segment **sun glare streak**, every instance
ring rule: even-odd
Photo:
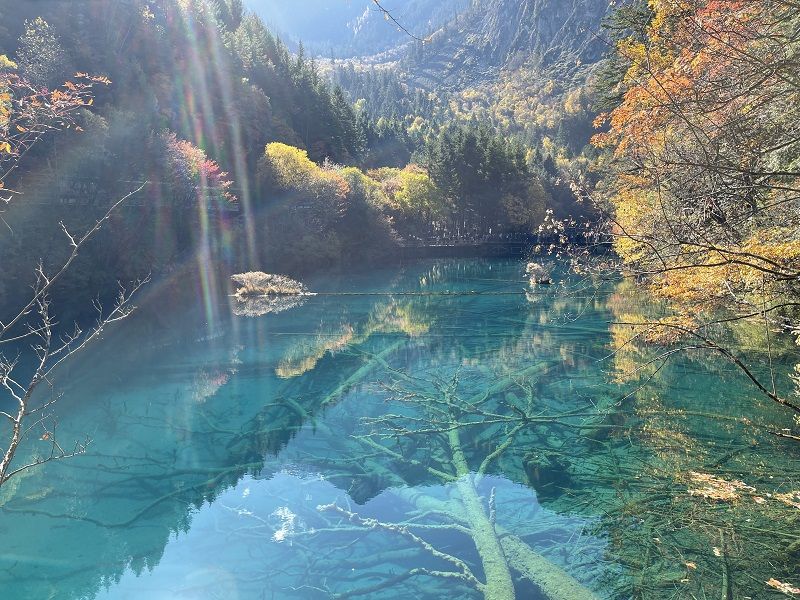
[[[241,160],[241,136],[238,120],[232,111],[225,109],[227,119],[217,114],[211,89],[221,90],[223,107],[232,105],[231,83],[224,73],[216,28],[208,21],[213,18],[205,5],[196,7],[190,2],[181,3],[180,17],[189,42],[182,83],[184,107],[184,127],[191,132],[195,143],[202,148],[212,145],[219,155],[225,151],[219,124],[229,127],[233,136],[233,157],[227,157],[233,164],[238,176],[242,177],[245,170]],[[217,199],[210,193],[211,185],[205,173],[201,172],[200,192],[196,203],[200,225],[199,250],[196,257],[208,329],[213,332],[218,320],[218,298],[221,287],[213,262],[217,250],[221,250],[223,255],[230,255],[232,237],[217,204]],[[212,220],[217,217],[219,227],[212,227]],[[243,194],[240,201],[247,202],[247,196]],[[215,231],[220,232],[215,239]]]
[[[231,78],[230,72],[225,68],[224,49],[216,29],[211,27],[208,37],[208,48],[211,54],[211,65],[214,71],[216,82],[216,87],[220,90],[225,118],[223,122],[233,143],[227,148],[220,148],[228,151],[226,157],[234,170],[234,179],[240,189],[239,198],[239,203],[245,227],[246,245],[249,262],[254,263],[256,258],[255,234],[250,205],[250,185],[242,133],[242,123],[239,115],[234,108],[236,104],[234,100],[234,83]],[[216,130],[222,140],[226,138],[222,131]],[[212,141],[216,144],[220,140],[216,139]]]

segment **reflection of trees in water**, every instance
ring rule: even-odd
[[[588,359],[579,324],[553,330],[542,326],[562,309],[548,302],[522,315],[500,306],[493,315],[481,304],[460,306],[460,321],[470,322],[470,311],[514,333],[475,333],[463,344],[445,317],[436,322],[453,336],[440,344],[428,340],[417,360],[422,370],[409,372],[383,360],[380,371],[371,375],[372,380],[392,382],[380,388],[391,404],[380,409],[377,416],[362,421],[365,431],[332,437],[315,452],[302,455],[302,461],[314,464],[359,503],[390,486],[405,508],[395,522],[380,521],[339,504],[324,508],[342,519],[335,527],[377,528],[417,547],[419,558],[391,577],[385,576],[365,587],[363,581],[353,582],[344,595],[371,593],[416,577],[441,578],[481,592],[490,597],[512,597],[514,587],[529,585],[552,598],[576,598],[592,596],[583,586],[509,530],[536,527],[536,521],[497,513],[491,489],[480,489],[487,472],[497,472],[555,496],[563,492],[556,487],[570,485],[563,445],[570,439],[608,435],[607,409],[576,393],[565,402],[554,400],[550,384],[560,385],[573,369],[586,370]],[[429,533],[449,528],[459,531],[464,538],[452,548],[462,548],[456,557],[429,541]],[[428,485],[431,481],[452,486],[453,491],[446,499],[402,491],[404,486]],[[425,564],[425,555],[445,561],[434,574]],[[357,402],[356,413],[341,418],[348,422],[361,416],[365,404]],[[442,379],[443,371],[462,373],[454,379]],[[410,347],[405,353],[413,355],[421,350]]]
[[[27,577],[26,560],[16,561],[0,578],[0,588],[12,581],[20,597],[48,597],[53,589],[65,597],[92,597],[105,581],[117,581],[128,567],[137,573],[158,563],[171,535],[189,528],[193,511],[216,497],[246,474],[262,472],[265,458],[278,454],[302,427],[313,422],[324,406],[334,406],[348,391],[372,379],[378,367],[402,348],[409,335],[418,335],[426,330],[424,302],[414,306],[390,302],[370,309],[373,325],[353,314],[346,318],[362,338],[316,364],[313,377],[299,377],[280,382],[270,378],[256,360],[240,364],[236,351],[251,333],[262,335],[261,324],[256,320],[239,322],[245,338],[234,335],[228,342],[217,331],[213,337],[197,339],[197,329],[178,329],[183,313],[162,318],[159,306],[152,311],[159,321],[136,342],[117,340],[128,355],[136,357],[129,374],[131,385],[118,389],[117,379],[107,381],[99,392],[88,384],[98,376],[83,378],[94,402],[82,405],[79,417],[97,424],[97,439],[89,456],[57,470],[34,471],[0,499],[0,527],[16,540],[26,556],[46,556],[54,562],[46,577]],[[102,351],[85,361],[84,372],[96,373],[98,362],[108,369]],[[72,540],[81,540],[86,551],[83,560],[74,556]],[[42,526],[47,526],[48,535],[27,536]],[[374,332],[404,332],[372,336]],[[8,544],[7,551],[14,552],[15,544]],[[146,402],[136,395],[146,392]],[[142,380],[143,389],[133,383]]]
[[[388,334],[401,333],[413,338],[427,333],[430,327],[423,312],[415,308],[412,302],[391,301],[376,304],[365,321],[354,325],[349,323],[342,324],[324,323],[310,341],[304,338],[292,345],[276,368],[276,374],[282,378],[298,377],[314,369],[320,360],[328,354],[332,355],[363,343],[376,334]]]
[[[303,305],[309,297],[305,295],[300,295],[290,296],[250,296],[241,298],[237,298],[232,307],[233,312],[236,316],[253,317],[259,317],[268,314],[277,314]]]
[[[558,526],[537,518],[535,495],[511,502],[503,498],[504,490],[496,494],[494,481],[554,481],[535,448],[547,446],[543,438],[556,426],[593,429],[585,418],[588,406],[581,402],[567,410],[537,395],[537,383],[557,368],[558,360],[538,361],[533,365],[508,364],[492,372],[440,362],[441,354],[421,360],[427,368],[412,373],[390,366],[391,356],[367,358],[367,363],[376,362],[382,367],[364,378],[385,381],[372,396],[359,391],[286,458],[318,470],[359,503],[389,487],[396,519],[373,516],[340,501],[319,507],[320,514],[311,514],[306,507],[291,504],[288,508],[309,526],[292,538],[298,545],[298,561],[309,565],[309,586],[334,597],[379,597],[383,590],[414,592],[426,580],[424,597],[474,593],[490,598],[527,597],[531,592],[549,598],[576,599],[595,597],[560,565],[536,550],[523,538]],[[585,537],[559,547],[590,561],[601,560],[601,540]],[[341,567],[352,563],[358,574]],[[375,416],[359,418],[372,411]],[[393,565],[387,572],[379,567]]]
[[[275,369],[276,374],[282,378],[298,377],[314,369],[319,361],[328,353],[334,354],[347,348],[349,344],[353,342],[355,335],[352,325],[344,325],[339,328],[330,327],[330,332],[316,334],[313,339],[309,341],[303,340],[291,347]]]
[[[465,571],[401,532],[363,521],[369,519],[406,529],[437,551],[464,562],[480,585],[489,582],[477,538],[497,537],[516,590],[537,597],[529,576],[539,578],[567,567],[584,585],[613,598],[722,597],[765,597],[766,580],[797,581],[797,526],[789,493],[797,489],[798,459],[757,427],[770,422],[770,411],[750,409],[745,423],[736,397],[712,407],[702,402],[713,390],[684,362],[662,369],[644,388],[621,401],[640,381],[606,379],[609,334],[607,321],[619,310],[633,314],[640,309],[635,296],[618,295],[612,313],[608,288],[573,299],[548,288],[536,305],[527,305],[523,297],[401,298],[373,303],[365,318],[352,313],[329,317],[318,338],[341,336],[342,344],[324,350],[306,376],[273,379],[274,360],[236,365],[225,348],[217,362],[204,355],[202,368],[193,365],[179,392],[168,386],[147,402],[120,413],[119,401],[108,405],[108,439],[97,452],[99,467],[80,462],[21,483],[20,495],[5,502],[3,526],[19,532],[13,521],[47,525],[57,537],[62,529],[91,549],[82,572],[66,576],[58,591],[92,596],[102,578],[117,579],[128,564],[138,572],[158,563],[170,533],[188,529],[193,508],[211,501],[247,473],[268,470],[292,463],[320,471],[359,504],[382,495],[394,509],[375,512],[337,500],[336,506],[354,515],[285,503],[307,527],[285,537],[298,551],[289,565],[268,554],[274,531],[264,536],[263,579],[287,573],[281,583],[287,596],[307,597],[366,589],[418,569],[449,571],[465,577],[454,579],[417,573],[397,585],[420,598],[479,595]],[[201,403],[185,401],[193,373],[225,374],[233,367],[240,371]],[[754,487],[731,502],[708,497],[692,472]],[[558,538],[559,530],[548,510],[593,522],[597,535]],[[328,591],[288,590],[287,581],[299,587],[307,573],[328,576]],[[448,421],[455,424],[469,475],[460,477]],[[44,537],[32,550],[62,560],[65,550]],[[325,344],[288,351],[285,356],[314,357]],[[460,374],[450,403],[441,401],[454,373]],[[39,598],[47,582],[26,582]],[[513,442],[490,459],[482,476],[479,467],[509,439]],[[473,496],[479,497],[470,514],[463,498]],[[519,551],[529,566],[513,566]],[[523,542],[511,549],[508,531]],[[63,570],[52,568],[52,583]],[[502,482],[517,490],[513,498]],[[559,552],[575,552],[568,561]]]
[[[800,575],[800,537],[797,533],[798,513],[780,492],[800,489],[800,465],[790,442],[781,442],[768,433],[781,420],[776,408],[753,403],[746,383],[737,389],[738,370],[724,366],[704,352],[671,354],[673,346],[647,346],[635,324],[653,322],[652,306],[641,302],[630,282],[622,282],[606,300],[613,321],[626,323],[610,325],[611,376],[619,385],[620,410],[614,418],[617,427],[596,442],[592,452],[570,461],[573,480],[595,486],[596,495],[563,495],[556,504],[558,510],[577,510],[604,515],[603,526],[613,541],[610,558],[627,567],[628,576],[619,582],[617,597],[666,598],[711,598],[768,597],[767,580],[796,580]]]
[[[537,521],[517,514],[520,506],[505,505],[499,511],[493,488],[482,485],[488,474],[499,472],[511,480],[546,489],[565,480],[557,446],[561,443],[556,427],[591,434],[604,428],[605,416],[578,394],[566,405],[539,396],[546,380],[576,366],[587,367],[577,342],[559,340],[556,332],[541,329],[542,317],[538,310],[522,316],[504,336],[471,334],[463,343],[440,305],[431,338],[374,351],[351,347],[337,355],[342,358],[352,353],[363,356],[363,365],[331,393],[322,405],[328,405],[355,389],[338,421],[328,416],[288,459],[320,472],[360,503],[389,487],[397,502],[397,520],[381,520],[341,503],[327,505],[320,515],[302,514],[303,506],[289,507],[316,531],[296,537],[302,560],[313,566],[314,581],[328,581],[319,591],[343,597],[373,595],[402,584],[414,592],[417,579],[444,581],[440,594],[454,593],[454,584],[489,597],[507,598],[536,589],[550,598],[587,598],[593,595],[583,585],[521,538],[516,530],[536,531]],[[355,543],[367,546],[350,561],[360,569],[387,564],[395,565],[394,572],[352,577],[341,568]],[[511,319],[505,306],[492,316],[479,301],[461,301],[458,321],[469,320],[469,312],[500,321]],[[434,483],[450,487],[450,493],[440,496],[402,489]],[[572,551],[600,559],[597,540],[587,538]],[[360,418],[378,403],[368,389],[381,380],[379,393],[389,404],[380,404],[374,418]],[[442,544],[437,535],[445,531],[459,536],[458,544]],[[380,531],[390,547],[365,539],[366,533]],[[392,322],[395,308],[372,311],[385,316],[379,322]],[[409,361],[423,366],[421,371],[406,372]],[[451,335],[441,341],[436,334],[440,327]],[[387,330],[367,323],[362,331]],[[443,371],[459,375],[442,379]],[[404,560],[397,562],[398,543]],[[330,570],[320,571],[326,560]]]
[[[172,374],[181,377],[174,389],[168,383],[156,397],[151,394],[146,403],[125,401],[125,395],[103,409],[103,402],[95,411],[100,430],[109,434],[93,446],[92,463],[78,461],[57,472],[35,472],[1,502],[3,527],[10,527],[16,540],[23,540],[22,531],[35,530],[44,522],[52,533],[31,539],[23,545],[27,554],[51,557],[55,565],[45,578],[28,579],[16,575],[27,563],[19,560],[3,579],[2,588],[11,577],[20,597],[48,597],[50,587],[64,597],[93,597],[104,583],[119,580],[128,567],[137,574],[157,565],[172,533],[188,531],[194,510],[210,502],[248,473],[261,473],[266,456],[275,456],[303,425],[311,421],[324,400],[332,404],[348,389],[374,368],[360,353],[342,355],[320,367],[317,377],[286,381],[282,384],[252,388],[248,398],[239,396],[239,374],[253,367],[240,364],[237,356],[238,342],[217,361],[207,359],[207,343],[202,341],[204,365]],[[73,559],[71,540],[83,540],[87,556],[78,570],[68,567]],[[395,352],[402,340],[390,340],[387,348]],[[184,349],[180,361],[192,360]],[[260,390],[264,397],[251,393]]]
[[[236,374],[238,370],[238,366],[242,362],[239,355],[243,348],[242,346],[235,346],[229,353],[228,361],[222,366],[209,366],[198,369],[194,375],[191,393],[193,399],[198,402],[204,402],[209,398],[218,393],[220,389],[230,382],[232,376]]]

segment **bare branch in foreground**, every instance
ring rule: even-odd
[[[0,422],[6,420],[10,438],[0,450],[0,487],[16,474],[51,461],[60,460],[84,453],[89,443],[88,439],[76,442],[69,449],[62,446],[56,436],[57,424],[51,409],[59,398],[55,393],[53,375],[61,364],[99,338],[108,326],[129,316],[134,309],[132,302],[134,295],[150,280],[149,276],[125,286],[121,284],[113,306],[106,311],[99,298],[92,303],[96,313],[94,324],[86,330],[76,324],[73,330],[60,332],[51,310],[50,291],[69,269],[83,247],[110,218],[114,211],[132,196],[144,188],[144,184],[117,201],[84,233],[78,236],[71,234],[62,222],[61,227],[68,240],[71,254],[49,275],[41,262],[36,268],[36,280],[31,297],[6,321],[0,320],[0,347],[14,348],[13,354],[0,353],[0,398],[9,402],[14,408],[0,412]],[[40,430],[39,439],[49,444],[47,453],[36,454],[21,466],[14,466],[15,455],[24,441]],[[49,398],[39,405],[35,399],[35,394],[42,384],[51,390]],[[29,341],[28,351],[16,347],[21,341]],[[20,373],[22,366],[32,365],[32,373]]]

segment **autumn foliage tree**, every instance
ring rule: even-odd
[[[761,318],[774,328],[777,324],[797,330],[800,301],[800,103],[800,9],[794,0],[651,0],[636,14],[647,17],[643,29],[622,37],[616,44],[616,61],[625,65],[619,86],[622,102],[596,122],[608,130],[595,136],[594,144],[611,152],[609,177],[597,198],[607,209],[616,248],[630,274],[647,277],[658,293],[682,305],[681,318],[662,324],[674,333],[697,337],[705,344],[714,344],[708,327],[713,309],[722,307],[734,313],[733,318]],[[774,387],[768,394],[778,400]]]
[[[61,129],[74,127],[79,129],[75,119],[78,112],[93,104],[92,89],[96,84],[109,85],[109,79],[78,72],[73,79],[54,89],[37,86],[18,72],[18,66],[5,55],[0,55],[0,189],[9,187],[9,180],[21,160],[43,136]],[[10,202],[10,195],[5,200]]]
[[[204,205],[215,203],[234,203],[238,198],[230,191],[233,183],[217,163],[209,158],[204,151],[188,141],[178,139],[175,133],[167,130],[159,134],[160,154],[166,157],[168,182],[173,194],[189,203],[200,202]]]

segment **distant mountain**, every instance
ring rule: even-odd
[[[438,31],[423,45],[419,43],[409,57],[407,69],[416,81],[428,87],[465,87],[494,79],[501,70],[513,70],[523,66],[543,71],[553,71],[560,77],[568,76],[588,64],[598,62],[606,48],[597,35],[602,19],[610,10],[610,0],[475,0],[470,7]]]
[[[409,41],[408,35],[398,30],[370,0],[244,0],[245,7],[260,16],[276,31],[291,43],[303,42],[304,46],[312,52],[323,56],[350,57],[377,54]],[[433,32],[470,6],[472,0],[384,0],[380,3],[407,29],[417,36],[423,37]]]
[[[330,46],[338,48],[352,37],[351,23],[356,22],[368,8],[369,0],[342,0],[338,1],[324,0],[245,0],[244,6],[259,16],[274,30],[292,42],[302,41],[306,46],[311,47],[316,51],[327,51]]]

